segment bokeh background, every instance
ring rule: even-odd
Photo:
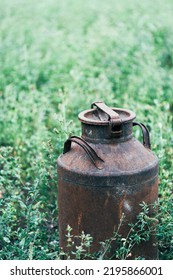
[[[159,0],[148,1],[126,0],[122,1],[112,0],[103,1],[97,0],[45,0],[41,1],[7,0],[0,0],[0,259],[57,259],[59,254],[56,159],[62,151],[63,143],[70,133],[80,135],[80,124],[77,118],[79,112],[90,107],[90,102],[102,100],[109,106],[128,108],[137,114],[137,120],[147,124],[151,135],[152,148],[159,158],[160,168],[158,242],[160,259],[173,259],[173,253],[173,0],[167,0],[163,1]],[[140,139],[141,135],[138,130],[134,128],[134,135]]]

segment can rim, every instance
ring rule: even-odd
[[[88,117],[86,116],[93,112],[95,112],[98,110],[95,108],[93,109],[91,109],[85,110],[80,113],[79,112],[78,118],[82,123],[94,125],[110,125],[110,121],[108,119],[107,121],[99,120],[100,119],[96,120]],[[127,116],[124,118],[123,119],[120,117],[121,121],[121,125],[123,123],[128,123],[132,121],[132,120],[136,118],[136,114],[132,111],[127,109],[119,108],[110,108],[114,111],[119,114],[121,113],[125,113]]]

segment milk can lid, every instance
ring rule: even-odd
[[[104,102],[98,101],[100,102],[95,102],[91,104],[91,109],[83,111],[78,115],[79,120],[83,123],[94,125],[110,125],[111,122],[114,125],[119,125],[123,123],[127,123],[132,121],[136,117],[135,113],[129,110],[120,108],[114,108],[108,107]],[[96,108],[93,107],[95,106]]]

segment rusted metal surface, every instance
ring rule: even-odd
[[[82,138],[74,136],[67,140],[64,146],[64,152],[58,159],[58,194],[60,246],[66,251],[68,251],[67,244],[66,229],[69,224],[72,228],[72,235],[79,236],[82,231],[92,236],[93,240],[91,252],[98,252],[101,247],[100,243],[113,236],[113,232],[117,230],[123,213],[125,216],[125,221],[121,227],[119,233],[121,233],[123,238],[126,238],[130,229],[128,223],[135,223],[137,215],[140,213],[141,209],[140,205],[143,201],[150,205],[157,201],[158,191],[158,159],[150,149],[150,144],[149,133],[147,129],[144,125],[133,122],[135,115],[132,111],[117,108],[109,109],[101,103],[92,103],[96,108],[82,112],[79,116],[82,126]],[[157,249],[155,237],[152,235],[149,240],[133,248],[131,258],[133,259],[139,256],[149,259],[157,259]],[[134,125],[139,125],[142,130],[143,136],[143,145],[132,136],[132,129]],[[115,254],[116,249],[116,245],[112,244],[112,250],[108,256]],[[150,215],[154,214],[151,206],[150,211]],[[77,238],[74,246],[79,244]]]

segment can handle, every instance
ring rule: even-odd
[[[102,166],[98,164],[98,161],[104,162],[104,160],[99,157],[96,152],[85,140],[80,137],[76,136],[72,136],[66,140],[64,144],[64,148],[63,153],[64,154],[70,151],[71,147],[71,143],[73,142],[77,144],[84,149],[84,150],[88,155],[91,161],[98,169],[102,169],[103,168]]]
[[[119,124],[121,123],[121,120],[119,114],[117,113],[109,107],[103,102],[101,101],[97,101],[99,102],[94,102],[91,104],[91,108],[93,108],[95,106],[102,112],[103,112],[108,115],[109,118],[109,122],[110,121],[112,125]],[[100,115],[102,118],[104,117],[100,114]]]
[[[133,121],[133,126],[137,126],[137,125],[141,128],[143,137],[143,143],[144,147],[149,148],[147,149],[151,149],[150,136],[148,128],[142,123],[134,122]]]

